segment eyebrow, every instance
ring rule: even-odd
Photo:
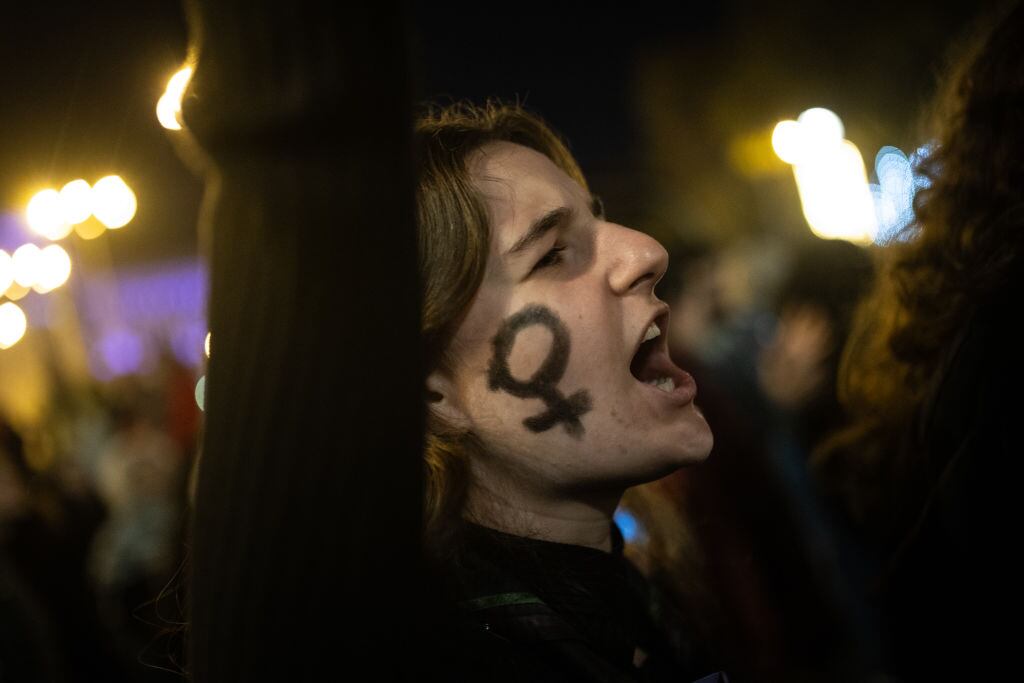
[[[573,214],[573,210],[567,207],[559,207],[548,212],[533,222],[527,232],[515,242],[511,248],[506,251],[505,256],[513,256],[519,254],[540,239],[551,230],[568,222]]]
[[[527,232],[514,243],[505,253],[506,257],[517,255],[525,250],[554,228],[559,227],[571,221],[575,211],[567,207],[558,207],[548,212],[533,222]],[[604,208],[602,200],[596,195],[592,195],[590,205],[591,213],[597,218],[604,218]]]

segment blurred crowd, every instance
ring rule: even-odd
[[[125,375],[112,381],[73,385],[52,363],[53,399],[41,423],[19,432],[0,415],[0,664],[0,681],[140,681],[180,679],[181,567],[183,561],[187,481],[196,452],[200,413],[195,401],[193,372],[166,352],[155,369],[144,375]]]

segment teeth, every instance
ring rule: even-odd
[[[661,332],[659,328],[654,322],[650,326],[645,333],[643,342],[646,342],[659,336]]]
[[[664,377],[648,381],[645,383],[655,387],[667,393],[671,393],[675,388],[674,380],[669,377]]]

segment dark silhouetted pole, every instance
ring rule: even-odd
[[[210,322],[213,349],[207,376],[206,427],[197,487],[193,535],[188,668],[197,682],[394,679],[417,669],[420,563],[422,384],[411,149],[411,117],[404,12],[399,4],[247,0],[200,0],[188,6],[198,64],[184,107],[185,122],[209,158],[201,229],[211,270]]]

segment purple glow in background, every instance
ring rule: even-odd
[[[136,372],[141,368],[145,352],[142,340],[138,335],[128,330],[122,329],[120,330],[113,330],[105,334],[100,341],[98,347],[100,355],[105,367],[104,378],[109,378]]]
[[[185,261],[146,268],[120,271],[116,274],[91,274],[80,278],[76,299],[85,334],[90,341],[90,358],[94,374],[101,379],[142,371],[154,364],[163,348],[168,348],[178,361],[197,370],[204,360],[203,345],[206,332],[205,307],[207,280],[205,269],[199,261]]]
[[[37,242],[36,237],[30,233],[22,214],[15,212],[0,212],[0,248],[10,253],[26,242]]]

